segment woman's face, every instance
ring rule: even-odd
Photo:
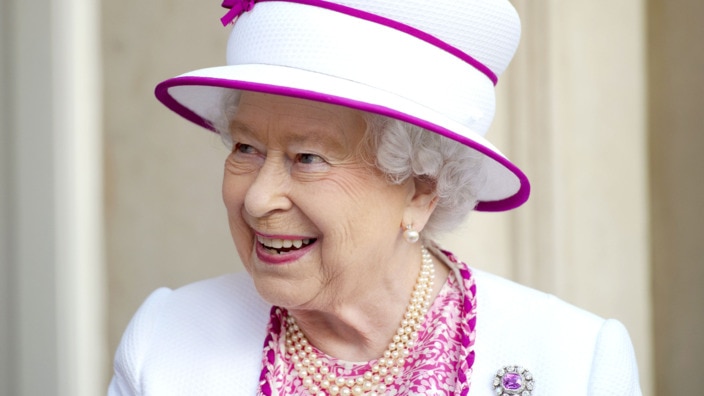
[[[312,101],[258,93],[243,93],[237,112],[230,126],[234,148],[226,160],[223,185],[223,195],[233,239],[244,265],[253,278],[259,292],[269,303],[290,308],[321,308],[365,290],[377,280],[392,277],[386,265],[403,242],[401,225],[405,211],[413,195],[413,182],[393,185],[367,160],[360,144],[365,133],[366,125],[359,111]]]

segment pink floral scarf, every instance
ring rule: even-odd
[[[470,387],[470,379],[475,356],[474,350],[476,315],[476,288],[471,271],[450,252],[442,251],[450,262],[454,263],[458,271],[451,272],[446,282],[433,303],[420,330],[416,345],[407,359],[402,372],[387,389],[386,395],[467,395]],[[263,352],[263,366],[260,378],[258,395],[307,396],[307,391],[296,374],[295,370],[285,351],[285,325],[286,309],[272,306]],[[314,349],[317,354],[325,357],[328,367],[340,377],[359,377],[377,361],[354,363],[336,359]],[[459,274],[462,279],[457,279],[455,274]]]

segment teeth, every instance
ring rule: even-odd
[[[311,239],[283,240],[285,239],[268,238],[257,236],[257,241],[269,249],[274,249],[289,248],[293,247],[296,248],[300,248],[307,245],[311,243]]]

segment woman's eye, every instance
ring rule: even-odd
[[[297,155],[297,162],[304,164],[311,164],[324,163],[325,161],[319,156],[315,154],[303,153]]]
[[[248,154],[252,154],[256,153],[256,151],[252,146],[242,143],[236,143],[236,144],[233,151],[239,153]]]

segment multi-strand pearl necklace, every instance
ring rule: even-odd
[[[298,376],[310,394],[316,396],[338,395],[342,396],[355,395],[383,395],[388,387],[401,372],[413,346],[418,336],[418,332],[430,306],[434,280],[434,268],[432,259],[426,248],[422,247],[422,257],[421,268],[408,306],[398,329],[391,342],[380,358],[362,376],[355,378],[347,378],[339,377],[328,368],[316,354],[306,337],[296,323],[295,319],[289,314],[286,319],[287,326],[286,333],[286,351],[293,363]]]

